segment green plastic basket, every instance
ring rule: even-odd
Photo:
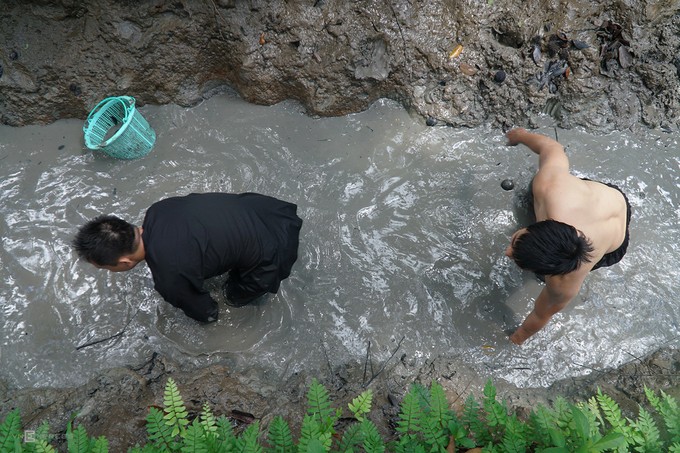
[[[150,152],[156,140],[156,133],[135,107],[135,98],[128,96],[105,98],[91,111],[83,127],[85,143],[89,149],[103,152],[112,157],[120,159],[134,159],[142,157]]]

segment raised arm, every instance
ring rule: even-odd
[[[547,169],[565,170],[569,171],[569,163],[563,147],[556,141],[544,135],[529,132],[522,128],[518,128],[509,131],[506,135],[508,140],[507,145],[514,146],[518,144],[523,144],[539,155],[539,171]]]

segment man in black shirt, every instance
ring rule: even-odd
[[[303,221],[296,215],[297,206],[268,196],[252,193],[237,194],[205,193],[165,199],[152,205],[147,211],[142,226],[138,227],[114,216],[99,216],[81,227],[72,243],[78,255],[96,267],[118,272],[130,270],[142,261],[146,261],[151,271],[156,289],[164,299],[198,321],[207,322],[216,321],[218,314],[217,304],[203,287],[204,280],[228,272],[228,279],[223,288],[229,305],[243,306],[268,292],[276,293],[282,280],[288,277],[297,256],[299,232]]]

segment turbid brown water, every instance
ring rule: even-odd
[[[364,361],[368,345],[376,367],[399,346],[398,357],[419,362],[438,355],[460,356],[484,373],[524,386],[548,385],[554,380],[624,363],[664,345],[677,345],[680,333],[675,289],[679,280],[680,155],[676,137],[660,132],[637,137],[625,132],[597,137],[584,132],[554,129],[548,118],[540,132],[557,137],[566,147],[575,174],[617,184],[627,193],[633,207],[630,251],[621,264],[591,274],[576,300],[521,349],[508,343],[505,330],[515,327],[528,312],[541,284],[530,274],[521,272],[502,254],[512,233],[522,223],[519,195],[536,169],[536,158],[527,148],[506,148],[501,130],[429,127],[393,102],[380,101],[364,112],[338,118],[310,119],[293,102],[267,107],[249,105],[228,92],[192,108],[146,106],[142,112],[159,136],[154,150],[141,160],[121,161],[84,149],[81,120],[62,120],[48,126],[0,127],[0,245],[2,328],[0,377],[17,386],[73,385],[82,382],[104,368],[141,361],[157,350],[189,366],[226,359],[235,370],[262,365],[277,379],[302,369],[316,369],[351,360]],[[97,215],[110,212],[140,224],[146,207],[163,197],[204,191],[259,192],[295,202],[304,221],[298,264],[279,292],[254,306],[236,309],[222,305],[219,323],[204,327],[160,299],[145,265],[123,275],[100,271],[77,260],[68,245],[79,224]],[[500,188],[504,179],[513,179],[513,191]]]

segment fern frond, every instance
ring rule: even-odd
[[[256,421],[249,426],[236,441],[235,444],[236,450],[243,453],[262,453],[263,450],[261,446],[258,441],[259,431],[259,421]]]
[[[313,379],[307,394],[308,408],[308,414],[314,416],[319,424],[319,425],[323,425],[325,419],[332,417],[334,413],[333,409],[331,407],[329,394],[326,388],[315,379]]]
[[[198,419],[194,419],[194,421],[185,429],[181,449],[181,453],[208,453],[208,448],[204,428]]]
[[[659,390],[662,398],[661,407],[661,411],[667,430],[671,437],[671,443],[680,442],[680,411],[677,402],[673,396],[666,394],[663,390]]]
[[[385,450],[385,446],[383,441],[376,427],[372,422],[368,420],[364,420],[361,424],[361,431],[364,438],[363,442],[363,446],[366,453],[383,453]]]
[[[476,441],[477,445],[485,445],[491,441],[491,435],[482,417],[483,415],[479,404],[474,397],[470,394],[465,402],[463,410],[463,422]]]
[[[450,421],[454,419],[454,416],[452,412],[449,408],[449,404],[442,386],[437,382],[433,382],[430,389],[430,410],[427,414],[427,417],[435,421],[440,429],[446,429],[448,426]]]
[[[337,452],[342,453],[350,453],[354,451],[354,447],[363,443],[364,439],[362,428],[359,423],[354,423],[347,428],[344,432],[342,437],[337,447]]]
[[[515,417],[512,417],[507,420],[501,446],[504,452],[509,453],[523,453],[527,451],[528,447],[528,443],[526,436],[527,431],[524,425]]]
[[[49,444],[46,440],[39,440],[34,444],[34,451],[37,453],[56,453],[56,449]],[[107,451],[109,450],[105,450],[105,452]]]
[[[449,435],[447,431],[441,428],[438,421],[434,418],[429,417],[425,417],[421,424],[422,440],[430,449],[437,451],[444,450],[449,441]]]
[[[368,389],[352,400],[352,402],[348,404],[348,407],[356,419],[360,422],[364,420],[364,415],[368,414],[371,410],[373,393],[371,389]]]
[[[22,436],[22,424],[19,410],[15,409],[7,414],[4,421],[0,425],[0,451],[11,451],[14,447],[16,439],[20,439]]]
[[[93,440],[92,444],[91,453],[108,453],[108,451],[109,443],[107,438],[103,436],[99,436],[99,437]]]
[[[146,418],[147,426],[147,435],[152,444],[160,448],[163,448],[168,451],[174,451],[176,448],[175,436],[172,435],[172,427],[166,424],[163,413],[158,409],[154,407],[150,407],[149,412]]]
[[[540,447],[553,446],[548,444],[550,437],[549,431],[555,428],[555,420],[556,418],[554,412],[543,405],[538,405],[535,411],[532,411],[529,417],[529,425],[533,434],[533,439]]]
[[[231,422],[225,416],[219,416],[216,421],[216,430],[213,436],[207,436],[208,444],[213,451],[218,452],[229,452],[233,451],[236,440]]]
[[[305,452],[309,443],[312,439],[317,439],[321,436],[321,431],[318,423],[316,419],[311,415],[308,414],[304,416],[301,428],[300,439],[299,437],[298,450],[300,452]]]
[[[668,453],[680,453],[680,442],[678,442],[671,444],[668,451],[670,452]]]
[[[603,413],[605,418],[609,423],[614,431],[619,432],[625,435],[628,428],[623,417],[619,406],[612,398],[605,394],[598,388],[596,398]]]
[[[410,390],[405,396],[400,405],[399,421],[397,423],[396,431],[402,434],[415,433],[419,432],[421,430],[423,415],[421,404],[421,399],[418,394],[417,386],[412,385]]]
[[[270,451],[276,453],[293,453],[295,450],[292,434],[288,423],[280,416],[275,416],[270,423],[267,439],[271,445]]]
[[[651,453],[661,453],[660,432],[652,415],[642,407],[640,407],[637,421],[629,423],[634,428],[632,436],[637,451]]]
[[[90,440],[84,427],[80,425],[77,428],[73,429],[70,422],[67,426],[67,430],[66,435],[68,450],[69,453],[88,453],[90,448]]]
[[[168,378],[165,388],[164,395],[164,408],[166,413],[164,417],[166,424],[172,427],[172,436],[183,434],[185,427],[190,423],[187,419],[188,414],[187,410],[174,379]]]
[[[214,433],[217,431],[216,420],[212,412],[208,403],[204,403],[200,417],[200,423],[205,433]]]

